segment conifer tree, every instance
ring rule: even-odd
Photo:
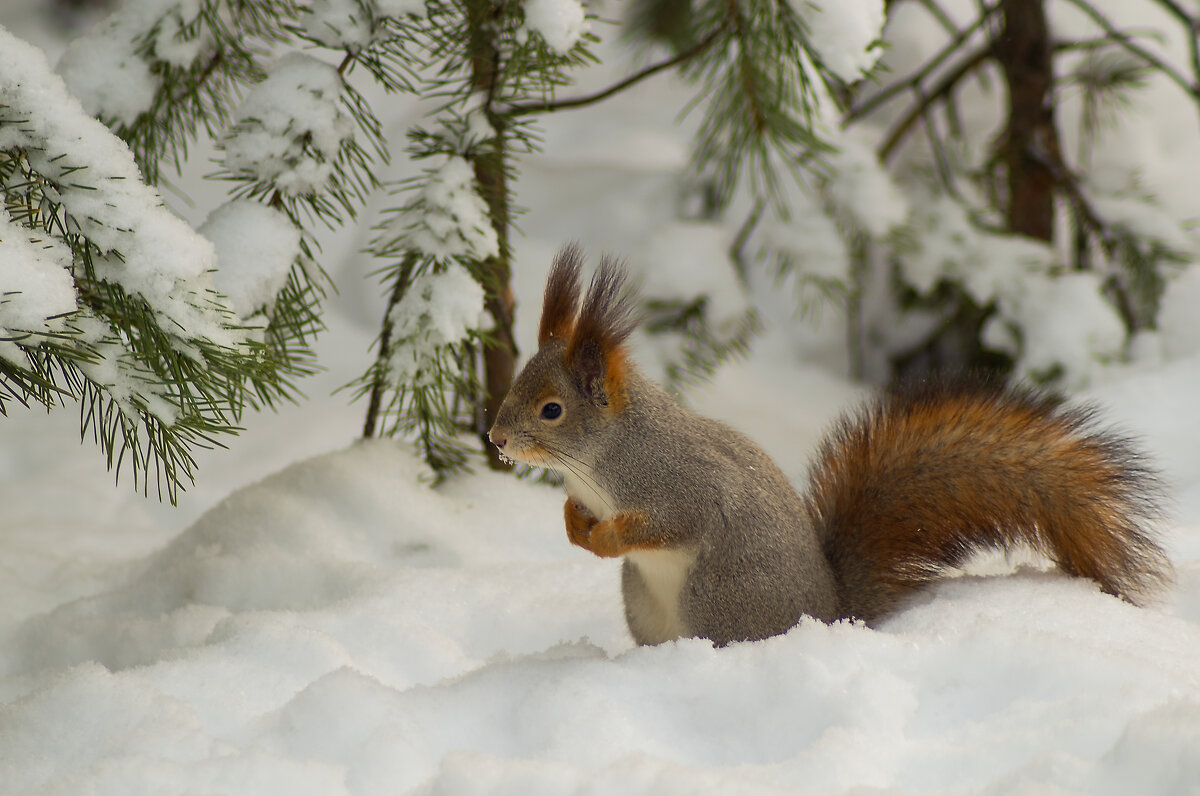
[[[365,434],[409,434],[438,473],[464,465],[471,429],[481,434],[513,375],[510,224],[519,204],[511,189],[515,155],[537,151],[539,116],[597,103],[666,70],[681,69],[698,87],[695,112],[703,115],[696,158],[713,214],[724,212],[740,189],[754,197],[754,219],[786,220],[789,182],[805,182],[832,148],[826,140],[830,87],[870,66],[882,13],[879,2],[873,32],[848,53],[823,47],[809,29],[837,4],[747,2],[698,4],[691,17],[694,35],[672,53],[594,95],[570,95],[571,70],[589,63],[598,22],[575,0],[495,4],[481,0],[126,0],[111,17],[71,45],[58,68],[78,107],[35,52],[28,52],[34,75],[0,74],[0,175],[5,198],[6,245],[30,263],[28,280],[9,285],[1,379],[9,397],[51,405],[79,400],[84,421],[116,467],[128,460],[139,483],[154,481],[168,498],[193,475],[189,450],[235,432],[243,410],[294,396],[294,380],[315,368],[309,343],[320,328],[320,303],[328,284],[314,230],[352,222],[374,225],[372,248],[388,299],[373,365],[352,387],[366,402]],[[684,333],[679,379],[744,346],[755,328],[752,312],[716,325],[706,297],[658,304],[652,326]],[[169,187],[201,134],[218,143],[217,179],[230,183],[230,197],[197,232],[162,207],[156,186]],[[436,109],[401,142],[388,140],[362,87],[371,83],[385,92],[437,98]],[[28,90],[57,92],[48,107],[70,109],[70,129],[86,129],[93,143],[81,148],[54,134],[63,125],[43,112]],[[380,184],[380,167],[402,154],[423,164],[422,175],[397,185]],[[382,190],[396,199],[378,220],[358,218],[368,198]],[[57,285],[55,291],[32,288],[39,279]]]
[[[1008,0],[976,4],[913,0],[892,0],[888,12],[944,29],[943,45],[926,58],[852,91],[844,123],[874,141],[876,152],[911,204],[911,212],[889,238],[877,238],[860,250],[853,293],[858,307],[872,307],[874,319],[857,314],[850,334],[858,352],[858,372],[876,379],[939,368],[1016,368],[1029,378],[1081,386],[1098,363],[1126,360],[1134,337],[1156,326],[1159,301],[1168,278],[1200,253],[1191,233],[1131,175],[1120,184],[1093,175],[1093,143],[1153,79],[1175,85],[1180,101],[1200,107],[1200,64],[1196,14],[1173,0],[1148,1],[1147,27],[1124,30],[1108,18],[1102,0]],[[1074,306],[1083,323],[1072,329],[1047,325],[1062,306]],[[1189,55],[1182,62],[1163,53],[1164,34],[1181,34]],[[1062,106],[1078,102],[1078,129],[1065,127]],[[999,113],[996,126],[981,131],[977,118],[994,110]],[[1052,24],[1051,10],[1078,20],[1071,29]],[[904,329],[903,343],[886,343],[880,329]]]

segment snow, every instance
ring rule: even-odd
[[[424,0],[313,0],[307,5],[303,28],[309,37],[329,48],[355,51],[369,46],[386,33],[386,28],[382,23],[381,17],[426,16]]]
[[[1100,218],[1117,229],[1126,231],[1147,241],[1146,247],[1156,246],[1183,256],[1196,255],[1200,250],[1196,242],[1178,223],[1174,223],[1158,204],[1150,199],[1141,197],[1099,196],[1094,199],[1094,207]]]
[[[525,30],[538,33],[548,46],[559,54],[566,54],[590,29],[582,4],[576,0],[528,0],[524,4]]]
[[[32,333],[61,331],[64,324],[61,316],[77,310],[76,293],[70,271],[72,253],[53,238],[35,238],[29,230],[13,221],[5,209],[0,208],[0,258],[5,264],[4,280],[0,292],[0,355],[13,364],[23,367],[28,365],[22,352],[11,340]]]
[[[30,119],[29,125],[0,125],[0,149],[23,148],[33,169],[57,183],[49,195],[65,208],[68,230],[81,231],[100,251],[93,259],[97,276],[119,284],[129,292],[143,296],[151,307],[165,318],[164,327],[181,329],[185,335],[232,346],[237,340],[225,327],[221,307],[203,305],[196,297],[208,291],[208,273],[216,262],[212,246],[164,205],[157,191],[143,182],[131,152],[123,142],[85,112],[57,75],[50,71],[44,54],[0,28],[0,104],[12,118]]]
[[[706,297],[706,319],[717,327],[738,322],[750,309],[746,292],[738,281],[728,254],[734,239],[731,232],[724,224],[697,221],[673,223],[654,233],[630,258],[631,271],[638,276],[642,294],[653,299],[689,304],[701,297]]]
[[[291,267],[300,254],[301,233],[283,213],[261,203],[245,199],[234,199],[213,210],[198,232],[214,244],[217,257],[217,269],[213,276],[213,285],[239,317],[244,319],[265,308],[269,310],[287,280]]]
[[[871,69],[883,53],[883,48],[879,44],[885,17],[883,0],[859,0],[849,3],[838,0],[790,0],[790,4],[805,25],[809,42],[819,55],[824,66],[847,83],[853,83]]]
[[[838,138],[838,150],[829,156],[829,167],[832,173],[826,189],[838,217],[848,219],[855,226],[873,237],[881,237],[904,223],[910,212],[907,198],[880,163],[869,140],[859,130],[851,129]]]
[[[71,326],[78,331],[80,339],[88,345],[89,358],[75,363],[93,384],[104,387],[108,398],[116,402],[128,422],[141,424],[140,436],[148,432],[137,410],[143,409],[154,415],[165,425],[173,425],[179,414],[178,402],[171,400],[152,372],[130,354],[127,349],[114,334],[107,321],[100,319],[87,310],[71,317]]]
[[[1200,352],[1200,314],[1195,310],[1200,304],[1200,269],[1190,268],[1168,281],[1162,300],[1159,318],[1159,327],[1162,332],[1166,355],[1173,359],[1187,357]]]
[[[1020,280],[1010,280],[1008,289],[998,295],[998,314],[988,321],[983,333],[984,344],[1019,357],[1018,372],[1036,377],[1064,371],[1062,381],[1064,389],[1078,390],[1099,379],[1106,363],[1117,361],[1125,351],[1125,328],[1114,308],[1102,295],[1103,279],[1090,271],[1048,277],[1030,273]],[[1014,345],[1005,328],[1019,330],[1019,345]]]
[[[304,28],[307,35],[328,47],[335,49],[343,48],[358,49],[370,45],[373,39],[372,18],[360,0],[314,0],[308,8],[308,15],[305,19]]]
[[[403,384],[411,383],[418,387],[436,384],[436,377],[430,365],[438,360],[440,351],[467,341],[470,333],[482,326],[484,307],[484,292],[478,282],[458,263],[450,263],[442,271],[423,274],[414,279],[404,296],[392,310],[389,317],[393,325],[393,354],[390,362],[392,378]]]
[[[400,17],[405,15],[426,16],[426,9],[423,0],[374,0],[374,4],[380,15]]]
[[[154,59],[184,69],[212,47],[211,38],[205,33],[190,39],[180,37],[181,29],[195,22],[201,11],[200,0],[128,0],[105,20],[71,42],[58,64],[58,69],[70,90],[82,103],[89,114],[131,125],[152,105],[154,95],[161,83],[161,77],[152,67]],[[149,59],[138,52],[142,42],[149,39]]]
[[[461,256],[482,259],[497,255],[500,243],[489,219],[486,203],[476,190],[473,168],[464,157],[450,156],[429,177],[414,202],[397,214],[379,243],[385,249],[402,240],[405,246],[442,261]]]
[[[1128,793],[1131,782],[1157,793],[1184,793],[1199,773],[1192,750],[1200,724],[1200,546],[1176,557],[1181,583],[1165,602],[1142,610],[1101,594],[1093,584],[1033,568],[953,579],[878,628],[806,621],[785,636],[718,650],[697,639],[637,649],[624,633],[616,566],[568,546],[562,532],[560,490],[480,470],[431,489],[411,449],[399,442],[371,441],[305,459],[232,493],[159,550],[134,555],[90,594],[0,624],[0,771],[13,793],[315,793],[848,793],[874,787],[898,793],[1052,790],[1063,793]],[[829,377],[756,360],[722,371],[702,402],[777,433],[759,438],[774,451],[806,444],[846,394],[804,393]],[[1118,416],[1149,416],[1200,385],[1200,361],[1111,391]],[[807,427],[781,436],[770,417],[747,418],[734,408],[783,385],[792,388],[780,408]],[[1193,490],[1200,482],[1191,438],[1164,424],[1151,443],[1192,463]],[[1194,535],[1197,504],[1175,536]]]
[[[292,52],[279,59],[271,68],[266,78],[251,90],[235,112],[236,124],[233,134],[224,140],[224,165],[230,172],[273,185],[290,197],[319,193],[329,181],[343,141],[353,135],[353,121],[339,107],[342,85],[341,78],[334,67],[304,53]]]
[[[366,368],[383,303],[354,285],[373,265],[358,254],[368,233],[360,229],[321,241],[342,293],[331,297],[317,351],[330,372],[301,385],[311,398],[272,414],[251,414],[227,451],[201,451],[197,486],[172,510],[115,486],[95,450],[79,446],[77,416],[16,411],[4,419],[0,449],[0,606],[0,790],[17,794],[529,794],[1079,794],[1189,794],[1200,776],[1200,421],[1194,264],[1172,279],[1164,302],[1163,363],[1113,372],[1079,399],[1100,402],[1104,417],[1133,434],[1164,471],[1173,500],[1165,532],[1177,579],[1157,603],[1138,609],[1038,565],[991,558],[941,585],[877,628],[804,622],[782,637],[720,649],[695,639],[636,649],[624,628],[616,566],[569,545],[562,530],[562,490],[491,473],[482,466],[430,488],[426,471],[403,442],[356,442],[364,408],[328,393]],[[675,125],[683,94],[670,80],[648,82],[610,103],[547,120],[547,155],[518,164],[522,236],[514,236],[519,343],[532,351],[540,292],[552,252],[565,240],[579,239],[594,261],[602,250],[647,259],[691,288],[721,290],[727,238],[714,225],[678,223],[685,130]],[[864,389],[844,379],[843,318],[830,309],[830,330],[797,321],[770,275],[752,269],[753,304],[782,306],[751,357],[723,369],[687,401],[758,440],[796,484],[829,419],[863,398]],[[1078,285],[1041,310],[1056,323],[1090,326],[1094,308]],[[931,279],[954,258],[1004,241],[953,240],[953,224],[928,253]],[[799,250],[809,229],[819,254],[836,237],[804,215],[793,240]],[[999,255],[1037,274],[1049,258],[1044,251],[1007,249]],[[465,303],[435,321],[452,336],[472,323]],[[1173,178],[1193,189],[1200,159],[1179,158]],[[2,42],[0,80],[27,56]],[[998,294],[999,271],[982,270],[973,289]],[[1178,102],[1163,111],[1167,128],[1195,109]],[[625,69],[622,63],[587,79],[602,87]],[[67,99],[48,94],[36,108],[65,108]],[[400,130],[414,109],[394,107]]]

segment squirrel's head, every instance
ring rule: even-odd
[[[503,457],[562,471],[571,469],[582,450],[626,409],[629,398],[625,381],[630,367],[625,343],[637,324],[625,272],[618,262],[607,256],[602,259],[581,302],[580,270],[584,258],[579,247],[570,243],[557,252],[547,282],[538,336],[539,349],[515,380],[499,410],[489,436]]]

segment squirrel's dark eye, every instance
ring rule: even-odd
[[[554,402],[549,402],[543,405],[540,413],[542,418],[548,420],[555,420],[561,416],[563,410],[561,404]]]

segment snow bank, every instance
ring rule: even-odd
[[[303,461],[229,496],[160,551],[142,558],[106,588],[15,625],[0,647],[0,778],[19,793],[186,793],[449,794],[850,793],[875,788],[899,793],[1047,791],[1084,794],[1184,791],[1200,774],[1193,751],[1200,722],[1200,555],[1178,561],[1187,592],[1173,613],[1136,608],[1100,593],[1092,583],[1032,568],[997,577],[968,576],[949,581],[875,630],[854,624],[805,621],[785,636],[718,650],[699,639],[635,649],[624,630],[616,565],[570,547],[561,532],[561,491],[483,471],[427,488],[424,469],[404,444],[376,440]],[[783,384],[752,361],[710,385],[706,403],[741,418],[736,401]],[[815,427],[836,402],[800,390],[789,393]],[[1139,380],[1139,394],[1167,400],[1196,378]],[[752,433],[775,427],[769,446],[787,452],[796,437],[759,417],[744,417]],[[1133,383],[1111,394],[1119,407],[1134,400]]]

